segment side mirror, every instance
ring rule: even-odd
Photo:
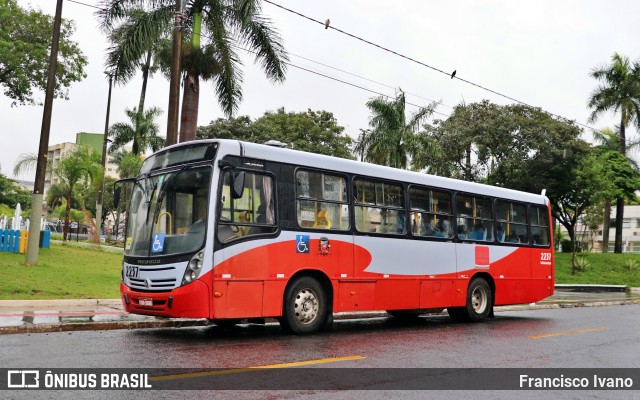
[[[114,208],[117,209],[118,207],[118,205],[120,201],[122,186],[117,186],[114,190],[114,200],[113,198]]]
[[[232,194],[232,198],[236,199],[241,198],[244,190],[245,180],[245,172],[239,172],[235,174],[233,182]]]

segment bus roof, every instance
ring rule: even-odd
[[[525,202],[537,204],[548,204],[548,199],[542,195],[460,180],[393,168],[369,163],[278,147],[227,139],[208,139],[199,142],[216,142],[220,143],[219,154],[223,156],[229,154],[240,155],[241,146],[245,157],[286,163],[300,166],[361,175],[434,187]]]

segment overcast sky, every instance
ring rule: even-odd
[[[556,114],[598,128],[611,127],[619,121],[619,115],[608,114],[592,125],[588,123],[587,98],[597,85],[589,74],[594,67],[608,64],[614,51],[636,60],[640,59],[638,28],[640,24],[640,2],[636,0],[597,1],[577,0],[480,1],[474,0],[425,1],[319,0],[273,0],[277,3],[320,21],[330,19],[333,26],[447,72],[457,71],[457,76]],[[447,115],[451,113],[451,107],[463,101],[470,103],[486,99],[499,104],[511,104],[508,100],[371,46],[264,2],[263,10],[280,32],[292,63],[393,97],[395,87],[403,88],[410,103],[425,105],[431,100],[443,101],[436,111]],[[360,129],[368,127],[369,113],[364,103],[376,94],[290,67],[284,84],[271,84],[249,56],[243,55],[245,60],[243,89],[244,97],[237,114],[255,118],[284,106],[287,111],[326,110],[332,112],[348,134],[356,138]],[[49,145],[74,141],[76,132],[102,133],[104,129],[108,86],[104,73],[104,55],[107,43],[96,22],[95,9],[65,0],[62,17],[76,22],[74,39],[88,58],[87,79],[70,87],[70,101],[54,100]],[[38,152],[43,106],[10,107],[10,100],[0,94],[1,123],[0,166],[2,173],[11,177],[14,164],[19,154]],[[123,110],[137,106],[141,83],[139,76],[126,85],[114,87],[110,122],[128,122]],[[145,107],[158,106],[165,112],[157,121],[164,135],[166,128],[169,82],[158,73],[149,83]],[[215,97],[212,83],[202,82],[198,125],[203,125],[223,116]],[[18,0],[22,7],[30,6],[54,15],[56,0]],[[299,55],[368,79],[364,79],[303,59]],[[33,171],[16,178],[34,181]],[[77,0],[95,6],[98,0]],[[636,137],[636,129],[631,127],[628,137]]]

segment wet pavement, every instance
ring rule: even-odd
[[[171,319],[125,313],[119,299],[95,300],[85,299],[83,300],[66,300],[0,301],[0,334],[40,333],[47,332],[87,330],[141,329],[198,326],[211,324],[206,319]],[[568,285],[563,287],[557,287],[554,295],[540,302],[526,305],[496,307],[495,312],[589,306],[601,306],[640,303],[640,288],[635,288],[625,292],[623,287],[583,285]],[[383,310],[374,312],[344,313],[336,314],[335,319],[346,319],[388,316]]]

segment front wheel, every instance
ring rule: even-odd
[[[298,278],[289,285],[285,293],[283,308],[283,315],[280,321],[285,328],[296,334],[305,334],[314,333],[321,329],[326,319],[327,310],[325,292],[321,285],[316,279],[307,276]]]

